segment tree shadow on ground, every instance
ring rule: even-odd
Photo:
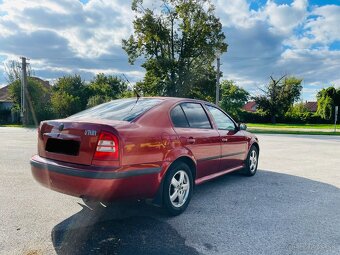
[[[340,240],[340,233],[336,231],[340,225],[338,214],[340,207],[337,202],[340,198],[339,189],[330,185],[295,176],[262,170],[252,178],[243,177],[236,173],[224,176],[196,187],[193,198],[186,212],[178,217],[172,218],[165,215],[161,209],[146,204],[142,202],[133,202],[115,203],[106,208],[102,207],[92,210],[83,205],[81,211],[66,219],[54,227],[51,234],[54,247],[57,254],[186,254],[212,253],[221,254],[288,254],[336,254],[340,247],[336,240]]]

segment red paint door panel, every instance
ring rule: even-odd
[[[197,178],[199,178],[212,174],[221,170],[220,165],[221,146],[220,145],[220,137],[217,131],[213,129],[204,129],[182,128],[175,128],[175,132],[176,132],[182,145],[190,150],[193,154],[197,162]]]
[[[185,102],[178,105],[172,109],[170,114],[174,127],[174,129],[177,134],[182,145],[191,151],[197,162],[197,179],[217,172],[221,170],[220,166],[221,146],[219,132],[213,128],[205,111],[200,103]]]
[[[243,160],[244,160],[247,148],[247,143],[243,134],[243,131],[235,131],[219,130],[221,137],[222,144],[221,149],[222,149],[221,156],[221,166],[222,170],[224,170],[240,166],[243,164]]]
[[[210,105],[206,105],[206,108],[210,114],[219,133],[221,138],[221,170],[225,170],[237,167],[242,165],[244,160],[247,149],[247,142],[244,135],[243,131],[239,131],[236,125],[229,116],[216,107]]]

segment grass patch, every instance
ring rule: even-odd
[[[19,124],[3,124],[5,125],[0,125],[0,127],[25,127],[23,125]]]
[[[250,128],[261,128],[282,129],[296,128],[307,129],[334,129],[334,124],[291,124],[279,123],[275,124],[265,123],[247,123],[247,126]],[[340,124],[337,124],[337,129],[339,129],[340,131]]]
[[[250,131],[254,133],[281,134],[290,134],[313,135],[340,135],[340,124],[337,125],[337,132],[334,132],[334,125],[330,124],[291,124],[279,123],[275,124],[265,123],[249,123],[247,125]]]
[[[253,133],[262,134],[288,134],[307,135],[321,135],[336,136],[340,136],[340,132],[336,132],[318,131],[313,131],[287,130],[288,129],[284,130],[276,129],[278,130],[271,129],[265,130],[267,129],[253,129],[249,128],[249,131]]]
[[[3,124],[5,125],[0,125],[0,127],[8,127],[23,128],[36,128],[36,126],[34,125],[29,125],[25,126],[21,124]]]

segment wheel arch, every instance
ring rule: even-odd
[[[257,148],[258,152],[258,155],[260,153],[260,149],[259,144],[255,141],[254,141],[249,148],[249,149],[253,146],[255,146]]]
[[[196,178],[196,171],[197,171],[196,167],[196,163],[193,159],[188,156],[182,156],[176,159],[176,160],[172,162],[167,170],[168,173],[168,169],[169,169],[174,165],[180,162],[182,162],[188,165],[191,171],[193,179],[194,181]],[[165,174],[163,177],[164,178]]]
[[[180,156],[170,164],[164,172],[162,179],[157,192],[156,195],[152,201],[153,204],[157,206],[162,206],[163,202],[163,190],[164,180],[166,175],[171,167],[172,167],[180,162],[182,162],[188,165],[191,171],[193,179],[193,183],[195,186],[195,181],[197,173],[196,162],[189,156],[184,155]]]

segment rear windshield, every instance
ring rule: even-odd
[[[162,102],[162,99],[150,98],[140,98],[138,101],[137,98],[130,98],[126,99],[120,99],[111,101],[88,109],[68,117],[68,119],[75,119],[73,120],[90,118],[103,119],[114,120],[131,121],[151,108],[156,105]]]

